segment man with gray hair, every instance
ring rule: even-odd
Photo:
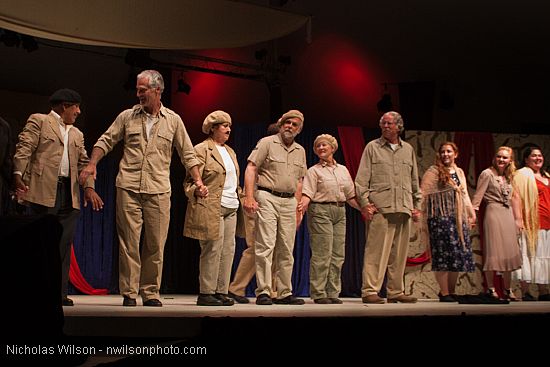
[[[408,251],[411,216],[414,221],[419,219],[421,196],[415,152],[413,147],[398,136],[404,129],[403,119],[398,112],[387,112],[381,117],[379,125],[383,136],[368,143],[364,150],[355,180],[357,199],[361,207],[361,211],[367,221],[367,238],[364,256],[362,294],[362,302],[367,303],[386,303],[379,295],[386,274],[387,272],[387,297],[389,303],[414,303],[418,299],[404,294],[404,273]]]
[[[261,139],[248,158],[248,163],[245,173],[245,190],[244,209],[250,216],[257,212],[255,244],[256,274],[257,287],[256,292],[256,305],[285,304],[302,305],[304,301],[293,296],[291,277],[294,263],[293,254],[296,226],[301,213],[297,208],[301,198],[302,181],[307,169],[305,151],[303,147],[295,142],[295,138],[303,128],[304,116],[299,110],[290,110],[278,120],[279,133]],[[277,264],[277,297],[272,302],[271,295],[272,276],[271,268],[272,260]],[[257,182],[257,191],[253,188]]]
[[[139,104],[120,113],[110,127],[98,140],[94,146],[89,165],[81,172],[80,179],[82,183],[90,176],[96,178],[97,171],[96,166],[100,159],[110,152],[119,141],[124,140],[124,149],[116,182],[117,191],[116,200],[116,218],[119,243],[119,288],[123,299],[123,306],[136,306],[136,297],[141,294],[144,306],[162,307],[159,294],[163,264],[163,250],[167,236],[170,218],[170,165],[174,146],[183,164],[190,174],[197,188],[197,195],[204,197],[209,193],[201,179],[198,168],[199,163],[184,124],[178,114],[162,105],[161,96],[164,89],[164,82],[161,74],[154,70],[145,70],[138,75],[136,87]],[[140,254],[140,241],[142,226],[144,231],[143,246]]]

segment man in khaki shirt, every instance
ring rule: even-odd
[[[194,149],[181,118],[173,111],[163,106],[161,102],[161,96],[164,89],[164,82],[161,74],[154,70],[145,70],[137,76],[137,94],[140,104],[122,112],[108,129],[98,140],[93,149],[90,162],[80,175],[81,182],[85,181],[89,175],[96,179],[96,165],[103,156],[110,152],[119,141],[124,140],[124,151],[116,181],[117,192],[116,207],[117,228],[119,240],[119,286],[124,306],[135,306],[138,293],[142,298],[144,306],[162,306],[159,293],[161,281],[163,261],[163,249],[165,244],[170,218],[170,199],[171,191],[169,174],[173,147],[177,150],[183,164],[189,172],[203,197],[209,193],[203,184],[197,167],[199,163],[196,157]],[[144,241],[141,255],[139,249],[142,226],[144,227]]]
[[[277,298],[273,301],[277,304],[305,304],[302,299],[295,298],[292,294],[291,277],[294,263],[293,252],[297,219],[297,205],[300,201],[302,180],[307,170],[305,152],[303,147],[295,142],[295,138],[302,129],[304,120],[303,114],[296,110],[290,110],[277,121],[280,129],[278,134],[261,139],[248,158],[248,163],[245,173],[245,193],[244,208],[249,215],[257,214],[255,245],[257,286],[256,293],[256,305],[271,305],[272,301],[270,296],[272,280],[271,267],[272,260],[277,263]],[[257,190],[255,193],[254,186],[257,182]]]
[[[404,283],[403,279],[408,249],[410,229],[410,217],[417,221],[420,214],[421,197],[415,152],[411,145],[400,139],[399,135],[404,129],[403,118],[396,112],[386,112],[379,121],[383,136],[368,143],[364,150],[355,180],[357,197],[361,207],[361,211],[367,221],[367,237],[363,269],[362,299],[364,303],[382,303],[386,301],[377,294],[380,292],[387,269],[387,292],[388,302],[414,303],[418,299],[404,294]]]

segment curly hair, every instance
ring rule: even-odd
[[[444,164],[441,159],[441,149],[447,145],[451,147],[455,153],[455,160],[458,156],[459,152],[457,145],[453,142],[447,141],[440,144],[436,155],[435,164],[437,168],[438,172],[438,180],[440,185],[444,185],[450,182],[451,178],[450,172]]]

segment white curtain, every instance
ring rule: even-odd
[[[241,47],[281,37],[294,32],[309,22],[311,17],[237,1],[219,0],[0,0],[0,27],[20,33],[41,38],[88,45],[127,48],[166,49],[203,49]]]

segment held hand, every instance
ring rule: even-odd
[[[205,198],[208,196],[208,190],[207,186],[202,183],[202,181],[197,181],[196,183],[195,181],[196,188],[194,194],[194,195],[198,197]]]
[[[473,229],[476,225],[476,218],[475,216],[470,218],[469,219],[469,223],[470,229]]]
[[[251,198],[245,197],[243,205],[245,210],[245,213],[250,216],[254,216],[256,212],[258,209],[258,204],[254,198]]]
[[[370,203],[365,206],[366,207],[361,208],[361,212],[367,221],[372,221],[374,215],[378,210],[374,204]]]
[[[421,214],[420,210],[414,209],[412,211],[412,218],[414,222],[418,222],[420,218]]]
[[[101,198],[95,191],[95,190],[89,187],[85,189],[84,196],[84,207],[87,207],[87,203],[90,202],[92,206],[93,210],[98,211],[102,209],[104,205],[104,203]]]
[[[24,182],[22,179],[21,175],[15,173],[14,178],[14,182],[15,194],[17,198],[17,200],[22,200],[26,193],[28,192],[29,188]]]
[[[93,176],[91,177],[96,181],[97,171],[96,165],[90,164],[88,164],[81,172],[79,176],[79,181],[80,185],[85,185],[86,182],[89,176]]]

